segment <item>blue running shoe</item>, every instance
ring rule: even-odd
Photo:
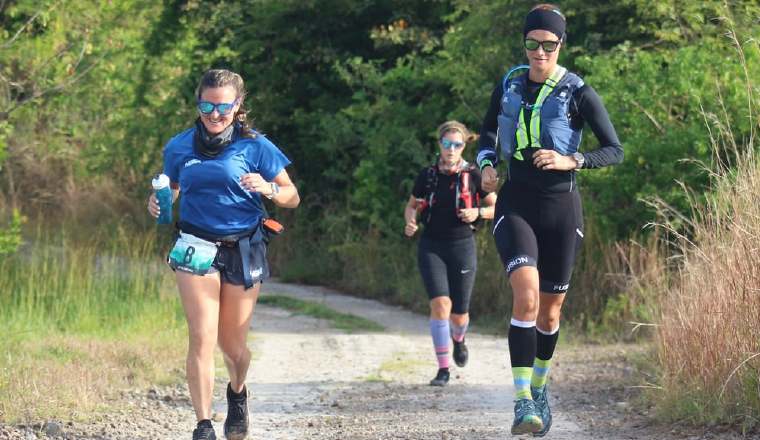
[[[515,418],[511,430],[511,435],[516,435],[540,432],[543,428],[542,421],[535,403],[532,399],[520,399],[515,402]]]
[[[543,427],[540,431],[532,433],[534,437],[542,437],[546,435],[551,427],[552,423],[552,416],[549,404],[548,391],[548,385],[545,385],[539,388],[535,388],[531,387],[531,393],[537,409],[543,423]]]

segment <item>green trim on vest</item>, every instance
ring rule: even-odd
[[[531,113],[530,118],[530,136],[525,123],[525,106],[522,107],[519,114],[516,136],[517,145],[513,157],[518,160],[525,160],[520,150],[530,147],[537,148],[542,148],[540,142],[540,111],[543,104],[546,99],[566,73],[567,69],[561,66],[558,66],[541,87],[540,91],[535,103],[530,106]]]

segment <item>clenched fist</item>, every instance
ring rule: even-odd
[[[499,177],[497,172],[495,168],[491,166],[487,166],[483,168],[481,173],[482,179],[481,183],[482,189],[486,192],[495,192],[497,189]]]
[[[418,226],[415,219],[411,219],[410,221],[406,223],[404,232],[407,237],[412,237],[418,229]]]

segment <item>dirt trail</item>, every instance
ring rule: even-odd
[[[250,388],[253,393],[254,438],[283,439],[502,439],[510,436],[513,394],[505,339],[471,333],[468,339],[472,359],[465,369],[453,366],[451,384],[443,389],[428,386],[426,382],[434,376],[436,367],[425,317],[373,301],[336,294],[321,288],[270,283],[262,290],[263,294],[277,293],[322,303],[335,310],[360,316],[379,323],[387,329],[383,333],[347,334],[332,330],[324,322],[302,317],[290,317],[288,312],[262,306],[255,314],[253,350],[258,354],[249,375]],[[552,439],[583,439],[581,428],[559,414],[552,429]]]
[[[293,314],[281,309],[259,304],[253,318],[251,344],[254,358],[247,382],[252,395],[250,405],[252,420],[251,439],[385,440],[390,439],[427,440],[479,440],[512,438],[508,430],[512,422],[513,392],[506,339],[470,332],[467,338],[472,358],[465,369],[452,365],[452,379],[448,387],[440,388],[427,386],[436,369],[426,317],[374,301],[342,295],[323,288],[273,283],[265,283],[261,295],[279,294],[321,303],[332,309],[364,317],[385,326],[384,332],[349,334],[331,327],[329,322]],[[630,389],[620,384],[631,379],[632,370],[626,359],[637,346],[560,347],[553,370],[552,405],[556,416],[549,438],[570,440],[592,438],[617,439],[735,439],[731,432],[690,432],[671,427],[651,426],[648,417],[629,405]],[[106,419],[84,423],[43,423],[27,427],[0,425],[0,440],[50,438],[83,439],[148,439],[189,440],[195,420],[185,385],[127,392]],[[214,398],[215,424],[220,440],[226,406],[223,398],[227,375],[219,364]]]

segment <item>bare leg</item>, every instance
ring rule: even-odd
[[[522,321],[535,321],[537,315],[539,303],[539,278],[537,268],[529,266],[522,266],[510,274],[510,282],[513,293],[513,309],[512,316],[516,319]]]
[[[540,295],[539,309],[537,319],[537,328],[545,332],[551,332],[558,328],[560,319],[561,310],[566,294],[556,294],[541,292]]]
[[[246,342],[251,320],[260,289],[260,283],[247,290],[240,286],[224,283],[222,287],[218,340],[219,345],[224,355],[224,359],[228,370],[232,390],[237,393],[241,392],[245,383],[248,369],[250,364],[251,354]]]
[[[198,420],[210,419],[211,403],[213,392],[214,370],[214,361],[213,354],[217,338],[217,333],[219,314],[220,282],[218,274],[199,276],[177,271],[176,278],[188,325],[188,334],[189,338],[186,365],[187,380],[193,406]]]
[[[433,298],[430,302],[430,318],[437,320],[448,320],[450,316],[452,305],[450,298],[446,296],[440,296]]]

